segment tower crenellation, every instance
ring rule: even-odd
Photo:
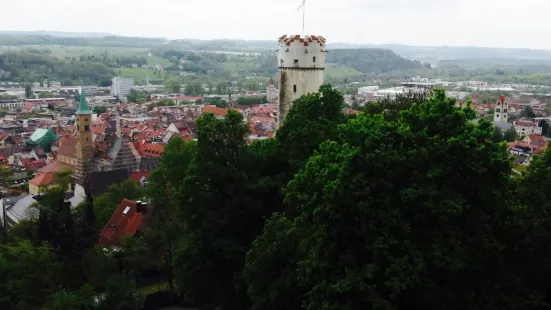
[[[279,93],[278,126],[282,124],[294,101],[303,95],[316,92],[323,83],[324,79],[325,58],[326,50],[325,38],[321,36],[309,35],[304,36],[298,35],[284,35],[279,38],[278,43],[277,57],[279,72]]]

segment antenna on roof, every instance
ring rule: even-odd
[[[298,7],[297,11],[301,9],[302,7],[303,11],[302,26],[302,35],[304,38],[305,20],[305,8],[306,0],[303,0],[302,4]]]

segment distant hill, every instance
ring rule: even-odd
[[[551,50],[537,50],[525,48],[499,48],[477,47],[465,47],[443,46],[432,47],[428,46],[413,46],[398,44],[386,44],[380,45],[364,44],[360,45],[343,43],[328,44],[328,48],[338,48],[342,49],[359,48],[380,48],[389,49],[404,57],[420,60],[507,60],[511,59],[532,60],[551,60]]]
[[[65,38],[99,38],[109,36],[113,36],[113,34],[104,33],[88,32],[73,32],[51,31],[0,31],[0,35],[17,36],[47,36]]]
[[[162,45],[168,48],[180,48],[188,50],[249,52],[275,50],[277,46],[277,40],[242,40],[230,39],[208,40],[185,39],[179,40],[169,40],[162,38],[126,37],[105,33],[87,32],[32,31],[0,31],[0,46],[27,45],[105,46],[150,47]],[[391,50],[397,54],[408,59],[437,61],[442,60],[475,60],[500,62],[524,60],[537,61],[551,61],[551,50],[537,50],[525,48],[503,48],[469,47],[439,46],[435,47],[425,46],[414,46],[398,44],[385,44],[381,45],[340,43],[328,43],[328,51],[344,49],[384,49]],[[328,42],[332,42],[331,37]]]
[[[326,62],[345,67],[351,68],[363,73],[386,73],[394,71],[404,71],[414,69],[421,69],[425,67],[419,62],[406,59],[387,49],[362,48],[364,49],[333,49],[328,52],[326,56]]]

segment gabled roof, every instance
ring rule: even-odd
[[[50,173],[39,173],[36,177],[29,181],[29,183],[38,186],[43,186],[51,184],[54,180],[54,173],[52,172],[48,172]]]
[[[62,162],[55,160],[43,167],[38,170],[39,173],[52,173],[59,170],[71,168],[71,166]]]
[[[130,175],[130,179],[132,179],[135,183],[139,184],[140,180],[141,182],[142,177],[145,177],[147,180],[150,176],[151,172],[147,171],[149,172],[135,172],[131,174]]]
[[[138,230],[144,226],[145,222],[143,213],[137,212],[137,202],[125,199],[124,199],[117,208],[104,228],[100,233],[99,239],[98,243],[103,246],[120,245],[124,238],[134,236]]]

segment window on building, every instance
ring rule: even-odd
[[[506,113],[507,113],[507,108],[504,108],[503,112]]]
[[[90,129],[89,130],[89,125],[85,125],[85,131],[89,131]]]
[[[496,114],[496,117],[499,118],[500,116],[500,114]]]
[[[500,108],[497,108],[496,111],[498,114],[500,112]]]
[[[298,65],[298,59],[294,59],[294,65]]]
[[[296,93],[297,91],[297,86],[295,85],[293,85],[293,92]]]
[[[316,57],[314,55],[313,60],[314,64],[316,61]]]

